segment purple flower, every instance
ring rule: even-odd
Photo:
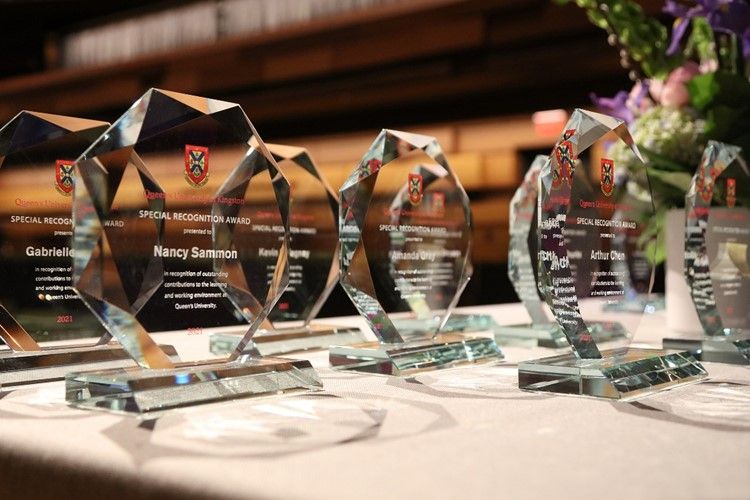
[[[750,57],[750,4],[745,0],[695,0],[695,4],[690,7],[676,0],[667,0],[664,7],[663,11],[676,17],[672,31],[672,39],[666,54],[673,55],[679,51],[680,45],[691,19],[695,17],[705,17],[713,30],[737,35],[743,43],[743,53],[745,57]]]
[[[627,103],[629,97],[629,93],[625,91],[619,91],[614,97],[610,98],[597,96],[593,93],[590,94],[590,98],[600,111],[611,116],[622,119],[624,121],[629,124],[634,120],[633,112],[628,108]]]

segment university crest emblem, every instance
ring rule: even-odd
[[[727,178],[726,183],[726,203],[729,208],[734,208],[736,201],[736,180],[733,178]]]
[[[65,160],[57,160],[55,164],[55,178],[56,184],[55,186],[57,191],[64,196],[71,196],[73,188],[74,162]]]
[[[445,210],[445,193],[441,192],[433,192],[432,195],[432,207],[433,211],[437,214],[444,214]]]
[[[209,176],[209,151],[207,147],[196,146],[192,145],[185,145],[185,152],[184,156],[185,162],[185,178],[192,187],[201,187],[207,183]]]
[[[418,205],[421,201],[423,197],[423,176],[419,174],[409,173],[408,176],[408,190],[409,200],[412,205]]]
[[[602,193],[608,197],[612,195],[614,189],[615,169],[615,165],[613,159],[602,158],[600,162],[600,184]]]
[[[555,165],[553,171],[552,188],[558,188],[563,182],[567,182],[572,186],[572,180],[575,168],[576,157],[574,153],[573,143],[570,140],[575,133],[575,129],[567,129],[564,133],[562,138],[554,148]]]

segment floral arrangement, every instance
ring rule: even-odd
[[[666,0],[662,13],[674,18],[671,34],[659,19],[646,15],[638,4],[631,0],[556,0],[560,5],[573,1],[586,12],[592,23],[608,32],[608,43],[619,49],[620,61],[634,83],[630,91],[621,91],[609,98],[592,95],[592,100],[602,112],[622,119],[628,123],[634,139],[645,159],[657,213],[649,225],[644,241],[660,231],[667,209],[684,206],[686,193],[707,141],[711,139],[741,146],[746,157],[750,150],[750,88],[745,63],[750,57],[750,4],[745,0]],[[634,166],[635,159],[629,149],[617,143],[610,153],[617,164],[626,168]],[[665,256],[663,245],[656,248],[656,262],[662,262]]]

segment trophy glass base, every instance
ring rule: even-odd
[[[470,337],[465,335],[441,333],[432,338],[413,339],[403,343],[393,344],[370,342],[348,346],[335,346],[330,348],[329,357],[331,366],[335,369],[350,370],[389,375],[406,376],[422,371],[448,368],[464,364],[503,360],[503,355],[493,338],[487,337]]]
[[[70,405],[90,409],[101,409],[120,413],[143,414],[187,406],[247,397],[273,395],[295,391],[313,391],[322,389],[322,383],[309,361],[280,358],[248,358],[227,362],[182,363],[171,369],[143,369],[139,367],[88,372],[69,373],[66,377],[66,400]]]
[[[273,330],[258,330],[253,337],[252,344],[264,356],[271,356],[308,350],[325,349],[332,345],[346,345],[365,342],[366,338],[361,330],[357,327],[314,324],[300,327],[281,328]],[[225,355],[234,351],[244,334],[244,333],[215,333],[210,336],[210,350],[213,355]]]
[[[464,313],[452,313],[441,330],[441,333],[468,333],[482,331],[496,332],[499,327],[492,316],[486,314]],[[409,317],[392,319],[393,324],[403,337],[408,338],[424,338],[425,332],[432,331],[436,331],[440,322],[441,316],[434,316],[431,318],[423,318]]]
[[[603,351],[601,359],[579,359],[571,352],[563,355],[521,362],[518,371],[519,388],[526,390],[624,400],[632,399],[682,384],[694,382],[706,376],[707,372],[699,362],[688,352],[680,352],[651,349],[615,349]]]
[[[750,365],[750,334],[742,334],[732,336],[711,338],[693,339],[684,339],[676,338],[663,340],[663,347],[666,349],[680,349],[690,351],[693,356],[700,361],[733,364]]]
[[[643,312],[650,313],[663,310],[666,308],[664,296],[658,295],[650,297],[647,295],[639,295],[631,300],[625,300],[614,302],[610,304],[604,304],[601,310],[609,312],[621,312],[642,314]]]
[[[111,369],[137,366],[129,354],[118,344],[112,343],[103,345],[78,345],[59,347],[46,347],[39,351],[0,351],[0,387],[8,387],[29,384],[63,380],[68,372],[75,370]],[[162,345],[160,346],[173,361],[180,361],[173,346]]]
[[[569,345],[558,323],[536,324],[498,326],[495,332],[495,340],[500,345],[506,345],[530,347],[563,348]],[[626,338],[627,332],[621,324],[616,322],[586,322],[593,339],[598,343],[602,343],[619,339]]]

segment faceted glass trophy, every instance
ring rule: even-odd
[[[75,159],[110,125],[103,122],[50,114],[22,111],[0,130],[0,182],[3,219],[0,230],[0,336],[8,348],[0,350],[0,385],[5,386],[62,379],[71,368],[101,367],[133,365],[132,360],[120,346],[108,343],[111,337],[71,288],[71,249],[72,225],[71,210]],[[59,342],[89,337],[85,343]]]
[[[327,348],[331,345],[342,345],[362,342],[366,340],[359,327],[327,325],[313,321],[333,289],[338,283],[340,245],[338,235],[338,201],[335,193],[314,163],[306,149],[274,144],[266,144],[290,185],[290,244],[289,259],[290,277],[288,286],[270,314],[253,337],[253,342],[262,355],[271,355],[311,349]],[[215,354],[225,354],[234,350],[244,333],[222,332],[211,335],[211,352]]]
[[[541,299],[537,272],[538,266],[537,207],[539,174],[548,157],[543,155],[537,155],[511,201],[510,208],[510,239],[508,259],[508,275],[513,287],[531,319],[531,324],[498,326],[495,330],[495,340],[502,345],[519,345],[558,348],[568,345],[564,333],[556,321],[549,321],[545,306]],[[588,326],[593,338],[600,343],[625,336],[625,331],[619,323],[608,321],[591,321]],[[579,267],[572,258],[574,263],[571,269]],[[569,240],[575,236],[568,235]]]
[[[710,140],[686,196],[685,274],[694,304],[705,333],[704,339],[664,339],[664,347],[691,349],[700,360],[741,364],[750,364],[750,170],[741,155],[741,148]]]
[[[262,357],[253,346],[252,337],[282,294],[289,280],[289,184],[238,104],[154,89],[148,91],[77,159],[78,178],[74,191],[73,283],[82,298],[139,366],[132,368],[67,374],[66,395],[68,402],[78,406],[141,413],[224,399],[319,388],[320,382],[308,361]],[[205,334],[213,327],[250,322],[246,333],[229,357],[207,359]],[[173,339],[182,362],[174,362],[156,342],[161,338]],[[174,330],[169,334],[158,334],[158,330]]]
[[[523,389],[618,399],[628,399],[705,377],[706,371],[690,353],[625,347],[600,350],[589,328],[589,322],[602,314],[601,303],[615,303],[624,299],[625,278],[613,263],[626,260],[627,247],[619,250],[612,242],[638,223],[626,203],[622,203],[624,186],[616,182],[617,165],[610,158],[593,156],[604,149],[604,141],[621,140],[629,146],[637,158],[642,158],[623,121],[600,114],[576,109],[540,174],[540,193],[538,203],[539,251],[539,277],[544,296],[571,347],[571,353],[519,363],[519,387]],[[629,334],[637,333],[644,312],[636,318],[628,315]],[[575,254],[580,255],[575,272],[571,269]],[[613,217],[619,209],[621,218]]]
[[[390,130],[383,130],[340,190],[341,283],[357,309],[378,338],[377,342],[330,347],[330,361],[334,368],[355,370],[394,375],[406,375],[420,370],[442,368],[464,363],[501,359],[502,354],[491,337],[443,332],[444,327],[471,275],[471,215],[468,197],[448,163],[436,138]],[[406,316],[393,313],[408,312]]]

